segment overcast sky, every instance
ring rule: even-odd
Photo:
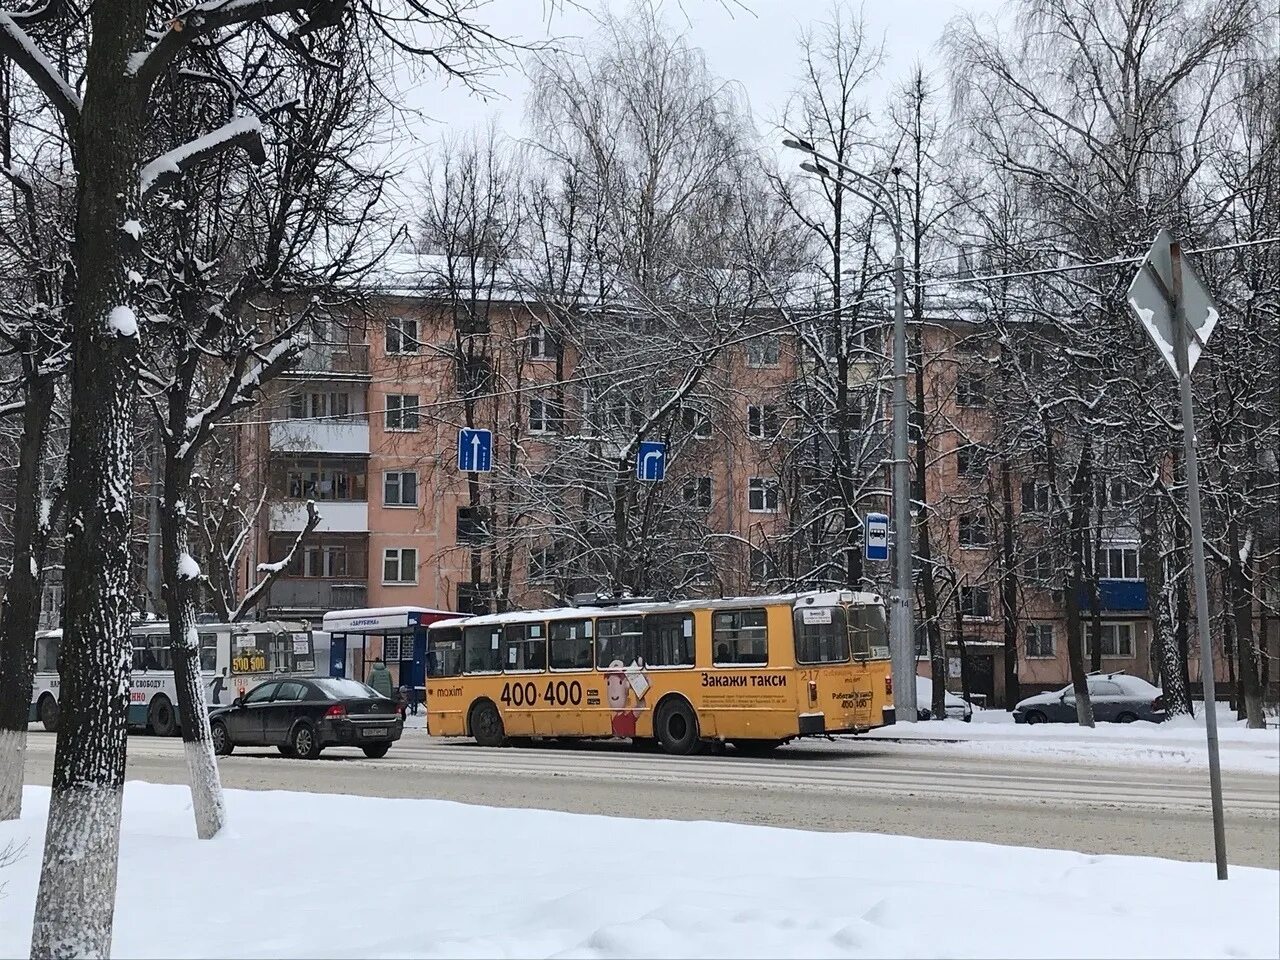
[[[831,0],[652,0],[671,27],[705,52],[710,70],[720,78],[741,83],[762,133],[767,134],[797,84],[797,38],[804,24],[827,18],[832,8]],[[937,59],[936,43],[949,19],[966,10],[982,13],[998,11],[1002,0],[866,0],[862,10],[872,36],[884,40],[886,55],[880,90],[870,92],[873,102],[879,100],[905,76],[917,58],[928,67]],[[434,74],[410,92],[410,100],[424,115],[416,127],[419,140],[437,142],[444,133],[482,126],[492,117],[510,134],[519,137],[527,82],[518,67],[489,80],[497,95],[485,101],[458,84],[443,86]],[[549,20],[545,0],[494,0],[480,12],[482,19],[498,33],[531,41],[591,35],[594,31],[593,13],[607,6],[579,0],[580,10],[563,1]],[[616,12],[623,13],[631,6],[626,0],[610,4]]]

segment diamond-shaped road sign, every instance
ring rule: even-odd
[[[1170,248],[1175,239],[1167,229],[1161,229],[1128,289],[1127,298],[1131,309],[1148,332],[1155,345],[1176,377],[1178,373],[1174,347],[1173,315],[1171,298],[1173,289],[1172,261]],[[1193,369],[1218,320],[1219,314],[1215,303],[1185,254],[1180,257],[1182,282],[1182,306],[1187,326],[1188,370]]]

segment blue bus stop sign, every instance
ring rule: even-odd
[[[887,515],[878,513],[867,513],[864,518],[864,556],[869,561],[887,561],[889,556],[889,519]]]
[[[458,432],[458,465],[460,470],[468,472],[492,472],[492,434],[490,430],[463,428]]]
[[[638,479],[648,482],[654,482],[663,481],[665,474],[665,443],[652,441],[644,441],[639,444],[636,460],[636,474]]]

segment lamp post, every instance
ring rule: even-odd
[[[871,204],[885,216],[894,233],[895,306],[893,356],[894,371],[892,420],[893,434],[893,461],[892,465],[894,546],[896,575],[891,607],[892,647],[892,672],[897,723],[917,721],[915,650],[912,604],[912,572],[913,538],[909,493],[907,438],[908,430],[906,337],[904,303],[904,261],[901,217],[892,205],[893,195],[884,183],[819,153],[809,141],[785,139],[783,145],[810,155],[818,162],[803,162],[800,169],[827,179]],[[834,174],[829,167],[834,167],[858,182],[859,187]]]

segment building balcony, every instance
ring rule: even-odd
[[[317,501],[316,506],[322,518],[316,531],[324,533],[365,533],[369,532],[368,505],[366,501],[330,501]],[[270,506],[270,529],[274,532],[297,532],[305,527],[308,515],[305,502],[274,502]]]
[[[1147,586],[1144,580],[1128,579],[1104,579],[1099,580],[1099,599],[1102,612],[1124,612],[1145,613],[1148,609],[1148,601]],[[1081,591],[1080,602],[1081,610],[1092,611],[1090,592],[1087,588]]]
[[[369,348],[367,344],[313,343],[303,351],[295,365],[286,373],[286,377],[311,379],[330,377],[341,379],[367,379],[369,375]]]
[[[307,454],[368,455],[370,451],[369,442],[369,426],[367,416],[361,416],[338,419],[308,420],[288,420],[271,423],[269,430],[269,443],[271,452]]]
[[[342,609],[364,608],[367,601],[367,583],[362,580],[339,580],[308,578],[280,578],[272,586],[269,598],[269,609],[280,611],[328,611]]]

